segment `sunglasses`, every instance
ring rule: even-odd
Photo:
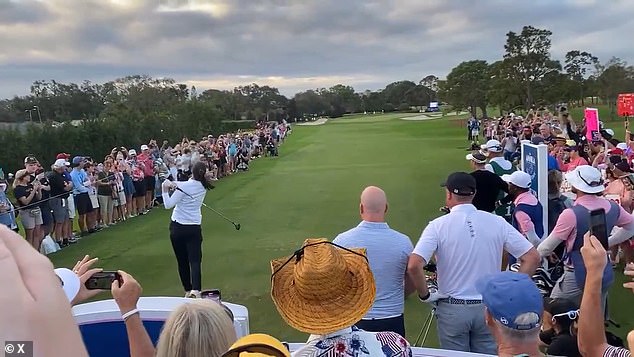
[[[554,322],[556,317],[561,317],[566,316],[571,320],[576,320],[578,317],[580,313],[580,310],[578,309],[576,310],[574,310],[563,313],[553,315],[552,320]]]

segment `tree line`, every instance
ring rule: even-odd
[[[603,63],[589,52],[575,49],[568,50],[563,61],[552,58],[550,53],[552,31],[525,25],[519,34],[511,31],[506,34],[505,52],[502,59],[492,63],[482,60],[472,60],[463,62],[451,70],[445,80],[438,81],[439,97],[457,108],[470,110],[476,116],[476,109],[480,109],[483,116],[488,116],[487,108],[494,105],[502,112],[522,108],[527,109],[533,106],[550,106],[565,103],[584,105],[588,97],[593,104],[595,98],[600,99],[609,106],[612,116],[615,112],[618,93],[634,92],[634,67],[621,59],[614,57]]]
[[[499,108],[500,112],[561,103],[585,104],[586,98],[598,98],[607,103],[614,113],[618,93],[634,91],[634,68],[619,58],[612,58],[602,63],[588,51],[570,50],[562,61],[552,58],[550,53],[552,32],[526,25],[519,33],[507,32],[504,58],[492,63],[482,60],[471,60],[460,63],[442,80],[433,74],[426,76],[416,83],[408,80],[394,82],[379,90],[358,92],[351,85],[339,84],[332,87],[307,90],[288,98],[275,87],[253,84],[236,87],[232,90],[211,89],[198,93],[197,89],[168,78],[154,78],[144,75],[129,76],[101,84],[85,81],[80,84],[41,80],[33,83],[27,95],[0,100],[0,123],[36,122],[21,129],[0,130],[0,142],[6,143],[0,153],[0,163],[11,171],[20,166],[20,159],[28,152],[44,158],[54,157],[55,153],[63,151],[101,157],[113,147],[138,145],[150,138],[177,141],[183,136],[196,138],[207,134],[252,127],[255,120],[281,121],[320,116],[338,117],[347,113],[368,112],[418,111],[433,101],[439,101],[456,110],[468,109],[475,115],[478,108],[484,117],[491,106]]]
[[[14,171],[21,166],[21,160],[27,153],[36,155],[46,163],[59,152],[67,152],[101,158],[115,146],[137,147],[151,138],[176,142],[184,136],[192,138],[254,127],[254,121],[277,121],[318,116],[338,117],[346,113],[365,111],[379,111],[409,110],[410,106],[423,106],[436,97],[436,93],[427,82],[400,81],[390,84],[383,90],[358,93],[351,87],[340,84],[332,87],[305,91],[287,99],[277,88],[252,84],[228,90],[209,89],[198,94],[197,89],[168,78],[154,78],[144,75],[134,75],[101,84],[85,81],[81,84],[52,81],[35,81],[30,89],[30,94],[0,101],[0,122],[16,124],[0,131],[0,142],[5,143],[0,153],[0,163],[5,170]]]

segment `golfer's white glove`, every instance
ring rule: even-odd
[[[419,299],[423,302],[428,303],[433,303],[441,299],[447,298],[448,296],[438,292],[439,291],[432,291],[434,292],[429,292],[429,296],[425,299],[419,295]]]

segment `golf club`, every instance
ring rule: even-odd
[[[240,223],[237,223],[233,221],[220,212],[213,208],[202,202],[202,206],[203,206],[212,211],[218,215],[225,220],[233,224],[233,225],[236,230],[240,230],[241,226]],[[180,187],[175,187],[175,189],[181,192],[189,197],[193,199],[195,199],[193,196],[179,188]]]
[[[414,344],[412,345],[415,347],[422,347],[425,345],[428,335],[432,323],[436,308],[433,308],[429,313],[429,314],[425,323],[422,327],[420,332]]]

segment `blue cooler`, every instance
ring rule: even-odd
[[[125,325],[121,318],[121,314],[117,305],[113,299],[110,299],[73,306],[72,312],[79,327],[88,352],[91,357],[102,357],[129,356],[130,352]],[[149,335],[156,346],[163,324],[173,310],[181,304],[191,302],[193,299],[174,297],[140,297],[137,306],[140,312],[140,316]],[[238,339],[249,334],[249,327],[248,310],[245,306],[224,302],[222,303],[230,308],[234,316],[234,325]]]

